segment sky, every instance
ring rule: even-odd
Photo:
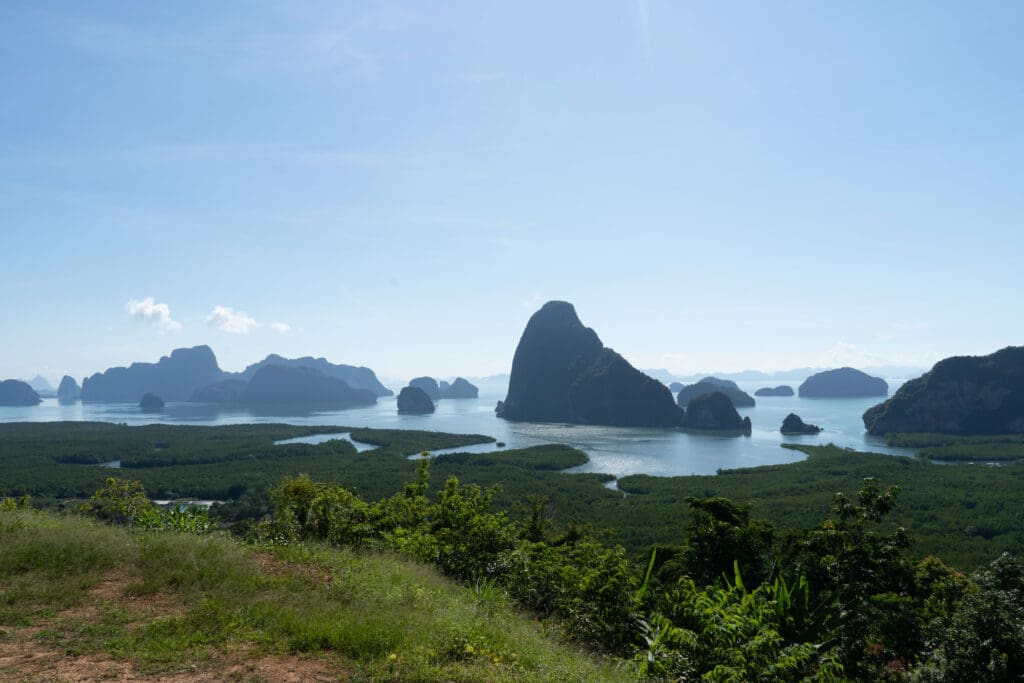
[[[1024,170],[1024,4],[1009,2],[485,2],[48,2],[5,0],[0,15],[0,378],[88,374],[135,361],[153,361],[177,347],[209,344],[226,370],[238,370],[272,352],[369,366],[385,377],[476,375],[507,372],[525,321],[547,299],[572,301],[583,321],[638,368],[665,368],[676,373],[894,364],[926,367],[948,355],[983,354],[1023,342]]]

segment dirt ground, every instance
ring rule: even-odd
[[[140,672],[130,661],[118,660],[106,654],[72,654],[56,649],[39,637],[43,631],[60,635],[62,624],[98,617],[105,606],[117,606],[139,615],[138,624],[152,617],[183,613],[185,608],[160,595],[131,595],[129,589],[135,578],[121,571],[112,571],[91,589],[88,598],[78,605],[32,627],[6,627],[0,630],[0,681],[80,683],[96,681],[157,681],[170,683],[231,681],[287,683],[345,681],[348,677],[343,670],[324,661],[296,656],[254,656],[244,646],[214,655],[184,670],[149,673]]]

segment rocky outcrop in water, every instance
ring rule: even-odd
[[[760,397],[790,397],[794,395],[794,391],[792,387],[788,385],[781,385],[773,388],[771,387],[765,387],[755,391],[754,395]]]
[[[804,423],[802,419],[794,413],[790,413],[784,420],[780,429],[780,432],[785,435],[815,435],[821,432],[822,428],[816,425]]]
[[[76,401],[81,398],[81,390],[75,379],[67,375],[64,375],[57,390],[57,398],[62,403],[68,403]]]
[[[573,306],[567,302],[553,301],[546,304],[530,318],[516,349],[506,399],[499,404],[498,415],[508,420],[621,426],[674,427],[681,425],[683,414],[665,385],[637,370],[615,351],[605,348],[595,332],[581,323]]]
[[[888,386],[884,379],[873,377],[859,370],[848,367],[843,367],[818,373],[807,378],[798,389],[799,396],[803,398],[854,398],[880,396],[888,396]]]
[[[328,376],[312,368],[297,366],[266,365],[256,372],[240,394],[239,402],[248,405],[319,406],[325,408],[346,408],[376,404],[377,395],[369,389],[354,389],[343,380]]]
[[[892,432],[920,432],[973,435],[1024,433],[1024,347],[1008,347],[989,355],[953,357],[942,360],[927,373],[902,385],[892,398],[867,410],[862,418],[869,434],[882,435]]]
[[[251,380],[256,373],[265,366],[272,365],[288,367],[303,367],[315,370],[326,376],[342,380],[352,389],[367,389],[373,392],[377,397],[390,396],[394,393],[382,385],[371,368],[332,363],[323,358],[314,358],[309,356],[292,359],[285,358],[276,354],[270,354],[264,359],[247,367],[240,373],[227,374],[226,379],[237,379],[247,381]]]
[[[399,414],[428,414],[435,412],[435,406],[431,399],[423,389],[417,386],[410,385],[402,389],[397,398],[397,409]]]
[[[128,367],[114,367],[85,379],[82,386],[82,401],[136,402],[142,394],[149,392],[157,394],[170,401],[186,401],[196,389],[220,381],[224,374],[218,366],[216,358],[210,347],[204,345],[190,348],[175,349],[169,356],[162,357],[157,363],[134,363]]]
[[[38,405],[41,401],[40,397],[36,391],[26,382],[19,380],[10,379],[8,380],[0,381],[0,406],[31,406]]]
[[[717,391],[725,394],[732,402],[735,407],[751,407],[755,406],[755,401],[751,396],[740,389],[736,383],[730,380],[724,380],[713,377],[707,377],[694,384],[685,386],[677,393],[677,404],[681,407],[686,407],[690,400],[703,394]]]
[[[421,389],[433,402],[441,399],[441,395],[440,388],[437,382],[434,378],[427,376],[415,378],[409,381],[408,386]]]
[[[156,394],[147,392],[141,398],[138,404],[142,411],[147,412],[159,412],[165,407],[165,403],[163,399]]]
[[[741,418],[730,398],[724,393],[720,391],[714,391],[709,393],[703,393],[691,399],[688,403],[682,425],[687,430],[707,432],[724,432],[751,435],[751,422],[748,416]]]
[[[441,397],[445,399],[473,399],[478,398],[479,391],[477,387],[462,377],[458,377],[449,385],[441,387]]]

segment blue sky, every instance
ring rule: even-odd
[[[1018,39],[1024,8],[1020,3],[868,2],[717,3],[635,2],[272,3],[8,2],[0,9],[0,377],[82,375],[135,360],[153,360],[176,347],[209,343],[226,369],[239,369],[271,352],[368,365],[388,377],[506,372],[523,325],[543,300],[574,301],[583,320],[636,365],[686,372],[840,365],[927,365],[946,355],[986,353],[1024,340],[1020,264],[1024,248],[1024,44]]]

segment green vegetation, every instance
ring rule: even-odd
[[[114,470],[95,465],[117,461],[156,498],[187,497],[234,501],[246,496],[266,496],[282,477],[304,473],[331,480],[352,463],[363,474],[377,470],[386,482],[379,495],[392,491],[406,478],[412,466],[404,456],[427,449],[438,449],[494,441],[488,436],[390,430],[364,430],[333,426],[299,426],[276,424],[258,424],[209,427],[156,424],[136,427],[106,423],[0,423],[0,495],[17,496],[28,494],[42,502],[88,498]],[[298,443],[275,445],[275,441],[304,436],[351,431],[357,440],[388,445],[386,449],[358,454],[348,441],[334,440],[315,445]],[[372,484],[374,477],[368,474],[364,479]]]
[[[686,498],[723,497],[744,505],[782,530],[808,528],[827,514],[834,492],[856,490],[865,477],[874,477],[904,489],[891,522],[908,528],[917,540],[915,550],[922,555],[937,555],[956,568],[970,572],[1005,553],[1024,554],[1024,468],[1017,464],[995,467],[965,465],[937,466],[918,459],[859,453],[832,446],[797,446],[809,457],[793,464],[724,471],[716,476],[656,477],[641,475],[620,478],[617,491],[607,488],[608,474],[565,474],[560,470],[581,464],[587,456],[562,444],[479,454],[452,454],[433,458],[430,486],[439,489],[450,475],[485,488],[499,485],[492,502],[514,519],[523,520],[531,514],[533,498],[546,498],[545,517],[553,525],[586,524],[601,532],[604,542],[622,545],[633,560],[643,563],[651,546],[679,544],[692,512]],[[490,441],[489,437],[425,432],[280,425],[247,425],[214,427],[153,425],[141,427],[88,423],[0,424],[0,496],[32,495],[34,506],[77,508],[113,474],[141,482],[151,497],[163,499],[198,498],[228,501],[214,506],[212,514],[241,529],[271,512],[270,492],[285,478],[305,474],[315,480],[343,486],[369,502],[390,496],[414,476],[416,464],[408,454]],[[112,469],[61,461],[75,454],[103,462],[143,451],[155,458],[189,458],[193,452],[218,461],[187,464]],[[376,449],[355,454],[348,443],[272,445],[274,441],[309,434],[349,432],[359,441],[378,444]]]
[[[248,547],[221,534],[203,536],[135,531],[100,525],[85,519],[30,511],[9,504],[0,513],[0,673],[0,679],[52,680],[71,667],[78,678],[130,678],[171,675],[204,676],[227,680],[282,680],[285,673],[311,679],[348,678],[356,680],[621,680],[627,675],[604,661],[565,644],[510,608],[507,597],[485,586],[461,587],[421,564],[387,553],[301,544]]]
[[[965,436],[958,436],[942,434],[914,434],[892,433],[886,435],[886,442],[892,446],[912,448],[916,450],[919,457],[941,461],[995,462],[1024,461],[1024,434]]]
[[[1015,680],[1024,674],[1024,633],[1019,630],[1021,609],[1015,600],[1024,596],[1024,564],[1004,555],[972,581],[935,558],[918,559],[907,550],[914,544],[906,529],[887,522],[900,492],[897,486],[881,487],[874,478],[866,478],[856,496],[834,495],[831,513],[815,526],[784,532],[751,516],[747,508],[722,498],[687,499],[692,512],[683,545],[652,550],[643,579],[620,547],[608,547],[580,527],[549,528],[544,519],[544,499],[535,499],[529,520],[521,524],[490,508],[494,492],[449,478],[431,501],[428,458],[401,492],[375,502],[364,501],[343,487],[316,482],[304,477],[285,481],[275,495],[275,515],[257,530],[260,537],[286,543],[314,540],[341,546],[395,550],[433,565],[462,581],[496,586],[525,607],[562,625],[570,636],[632,661],[632,672],[643,678],[719,681],[873,680]],[[718,573],[731,555],[732,573]],[[964,639],[970,628],[981,634]]]
[[[614,492],[599,475],[569,475],[551,468],[577,465],[583,455],[564,445],[410,461],[412,446],[482,438],[358,429],[359,440],[374,440],[380,448],[360,454],[311,447],[301,455],[121,470],[142,476],[223,468],[234,477],[256,471],[261,487],[281,463],[322,465],[328,477],[289,474],[264,495],[246,490],[237,501],[215,508],[216,518],[276,557],[272,576],[298,571],[318,582],[313,602],[301,608],[269,608],[260,581],[243,590],[221,577],[232,596],[218,597],[209,586],[197,591],[196,616],[150,627],[134,616],[108,617],[115,629],[143,635],[115,638],[93,619],[88,627],[103,635],[83,656],[105,653],[141,671],[176,671],[185,660],[211,663],[309,654],[362,676],[404,678],[538,678],[550,674],[502,668],[525,646],[488,633],[439,642],[416,600],[401,599],[385,623],[406,622],[428,629],[423,648],[374,619],[384,608],[360,603],[363,622],[340,625],[332,612],[358,599],[333,593],[340,580],[322,570],[331,552],[383,559],[386,566],[422,562],[462,583],[478,603],[516,604],[542,620],[543,627],[619,660],[615,670],[574,660],[559,674],[587,678],[580,666],[597,666],[598,674],[684,680],[1015,680],[1024,675],[1023,564],[1000,550],[1020,545],[1020,467],[935,466],[923,460],[858,453],[834,447],[803,447],[808,460],[790,465],[723,472],[715,477],[625,477]],[[80,508],[111,522],[132,525],[131,543],[142,550],[172,538],[200,549],[231,541],[210,531],[211,519],[194,508],[152,506],[140,482],[108,477]],[[0,564],[0,599],[18,644],[44,642],[24,620],[77,613],[80,603],[61,592],[96,588],[88,577],[37,591],[4,575],[36,570],[17,549],[8,565]],[[177,547],[161,556],[161,571],[140,571],[138,584],[156,581],[151,597],[181,590],[189,581],[158,578],[189,554]],[[16,534],[34,514],[24,510],[25,500],[7,499],[0,534]],[[114,565],[84,543],[71,565],[105,576]],[[914,540],[921,527],[929,531],[925,538],[962,566],[987,565],[971,577],[958,572]],[[216,428],[179,434],[192,440],[216,435]],[[93,465],[69,465],[50,463],[111,475],[113,471]],[[63,650],[80,637],[77,633],[54,642]],[[393,674],[406,647],[416,652]],[[54,559],[67,551],[50,537]],[[466,662],[496,667],[465,671]],[[45,490],[46,472],[34,483]]]

